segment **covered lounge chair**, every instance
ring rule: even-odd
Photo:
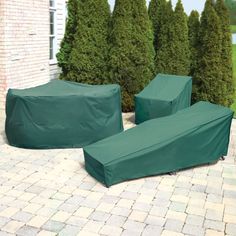
[[[199,103],[178,112],[170,116],[150,120],[124,132],[105,139],[84,148],[85,163],[85,167],[88,172],[99,181],[108,186],[127,180],[148,176],[178,171],[179,170],[204,164],[216,162],[222,156],[227,155],[230,133],[231,122],[233,117],[233,113],[230,109],[217,105],[206,102],[199,102]]]

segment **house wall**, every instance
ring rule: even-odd
[[[3,28],[4,24],[3,20],[4,16],[4,11],[3,4],[0,0],[0,120],[3,116],[3,104],[2,106],[4,99],[4,93],[6,89],[5,71],[5,62],[4,64],[5,58],[4,60],[5,56],[4,43],[3,45],[4,39],[4,32]]]
[[[49,60],[49,0],[20,0],[2,1],[0,0],[0,116],[4,112],[5,96],[8,88],[24,88],[31,87],[46,83],[53,78],[57,78],[59,73],[56,62],[55,61],[52,65]],[[57,0],[56,4],[57,44],[58,50],[64,33],[65,23],[65,0]]]

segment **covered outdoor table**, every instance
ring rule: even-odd
[[[99,181],[108,186],[127,180],[137,178],[159,174],[173,172],[183,169],[203,164],[215,162],[222,156],[227,155],[230,133],[231,122],[233,117],[233,113],[230,109],[220,106],[205,102],[199,102],[191,107],[180,111],[173,115],[165,117],[150,120],[124,132],[105,139],[84,148],[85,163],[85,167],[88,172]]]
[[[135,120],[136,124],[138,124],[151,119],[169,115],[173,114],[180,110],[190,106],[191,102],[192,84],[192,78],[187,76],[179,76],[162,74],[158,74],[150,83],[146,88],[137,95],[135,95]]]
[[[59,148],[82,147],[107,137],[123,131],[123,127],[121,109],[121,102],[120,89],[119,85],[100,85],[96,86],[58,80],[54,80],[44,85],[23,90],[15,89],[8,90],[6,105],[6,123],[5,130],[10,145],[26,148],[34,148],[38,149],[45,148]]]

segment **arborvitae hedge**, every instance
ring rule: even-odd
[[[73,44],[73,48],[71,52],[69,63],[69,68],[70,70],[66,77],[67,80],[75,81],[83,83],[95,84],[99,84],[104,83],[108,76],[107,69],[108,43],[108,39],[110,16],[110,8],[107,0],[80,0],[78,3],[78,11],[77,30],[75,34],[75,39]]]
[[[234,88],[233,83],[233,79],[232,58],[232,37],[230,27],[230,19],[228,10],[226,6],[225,5],[224,0],[217,0],[216,3],[215,8],[218,15],[220,19],[220,23],[222,36],[221,47],[221,66],[222,78],[221,95],[219,99],[220,104],[227,106],[230,106],[233,102]]]
[[[123,99],[122,103],[124,111],[132,111],[134,107],[134,95],[144,88],[147,83],[152,79],[155,73],[164,73],[182,75],[193,75],[193,101],[204,100],[228,106],[232,103],[234,94],[232,74],[232,52],[229,13],[223,0],[207,0],[200,21],[198,13],[194,10],[188,18],[184,12],[181,0],[178,1],[174,12],[170,1],[164,0],[151,0],[147,13],[146,0],[116,0],[115,9],[110,20],[110,9],[107,0],[68,0],[68,16],[65,35],[61,45],[61,49],[57,55],[58,63],[62,70],[61,78],[68,80],[91,84],[116,83],[121,85]]]
[[[66,28],[63,40],[62,39],[60,50],[58,54],[57,55],[57,59],[59,67],[61,67],[62,71],[61,77],[62,79],[66,77],[69,71],[69,65],[68,67],[70,55],[72,48],[74,40],[77,27],[78,17],[78,0],[69,0],[67,5],[68,9],[68,16],[66,24]]]
[[[190,56],[188,36],[188,31],[187,18],[180,0],[178,1],[174,13],[173,11],[171,1],[166,2],[166,0],[151,0],[149,7],[149,14],[154,30],[154,45],[156,50],[155,65],[157,73],[165,73],[181,75],[188,75],[190,68]]]
[[[190,55],[190,73],[189,73],[193,78],[193,84],[192,101],[194,102],[196,101],[196,97],[197,89],[195,81],[195,76],[194,78],[196,67],[197,69],[197,64],[198,52],[200,48],[199,37],[199,32],[200,26],[199,15],[198,11],[192,11],[188,19],[189,37]]]
[[[172,66],[173,58],[174,54],[172,37],[173,31],[173,11],[171,1],[165,3],[160,5],[158,11],[162,14],[158,27],[159,27],[158,32],[156,50],[155,63],[155,67],[156,73],[164,73],[171,74],[172,72]],[[151,5],[150,8],[149,12],[151,12]],[[153,26],[155,23],[154,21]]]
[[[172,21],[173,26],[172,39],[168,39],[172,41],[173,55],[173,57],[169,59],[172,60],[172,65],[171,72],[172,74],[181,75],[188,75],[190,70],[190,53],[188,35],[188,27],[187,20],[181,0],[178,0],[178,1],[176,5],[173,17],[173,23]]]
[[[222,44],[222,34],[220,20],[214,8],[212,0],[206,0],[205,6],[204,10],[202,14],[200,28],[199,37],[201,46],[199,51],[198,58],[197,68],[195,74],[197,85],[198,90],[196,96],[196,101],[202,100],[206,100],[215,103],[221,103],[222,89],[222,73],[221,68],[222,64],[221,60]]]
[[[190,55],[190,62],[191,60],[190,69],[190,75],[193,75],[196,68],[197,58],[197,54],[200,46],[199,41],[199,32],[200,26],[199,15],[198,11],[192,11],[188,19],[189,37]]]
[[[164,11],[166,4],[166,0],[151,0],[149,6],[148,11],[150,19],[152,23],[153,30],[154,36],[154,44],[155,52],[159,46],[159,40],[158,40],[160,32],[161,25],[163,25],[163,21],[165,18],[165,11]]]
[[[114,11],[112,16],[111,27],[111,35],[110,40],[111,46],[109,59],[110,71],[110,78],[111,82],[120,84],[122,89],[122,93],[123,101],[122,99],[123,111],[132,111],[134,108],[134,95],[142,90],[145,86],[153,77],[153,71],[154,67],[153,62],[154,55],[153,40],[153,36],[146,6],[146,0],[135,1],[137,0],[116,0]]]

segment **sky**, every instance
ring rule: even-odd
[[[184,4],[185,11],[188,15],[193,10],[198,10],[200,14],[201,13],[204,7],[205,1],[206,0],[182,0],[183,6]],[[111,6],[112,10],[113,9],[115,1],[116,0],[109,0],[109,2]],[[178,0],[172,0],[173,7],[174,5],[175,7],[175,5],[177,1]],[[150,0],[147,0],[147,6],[148,4]]]

